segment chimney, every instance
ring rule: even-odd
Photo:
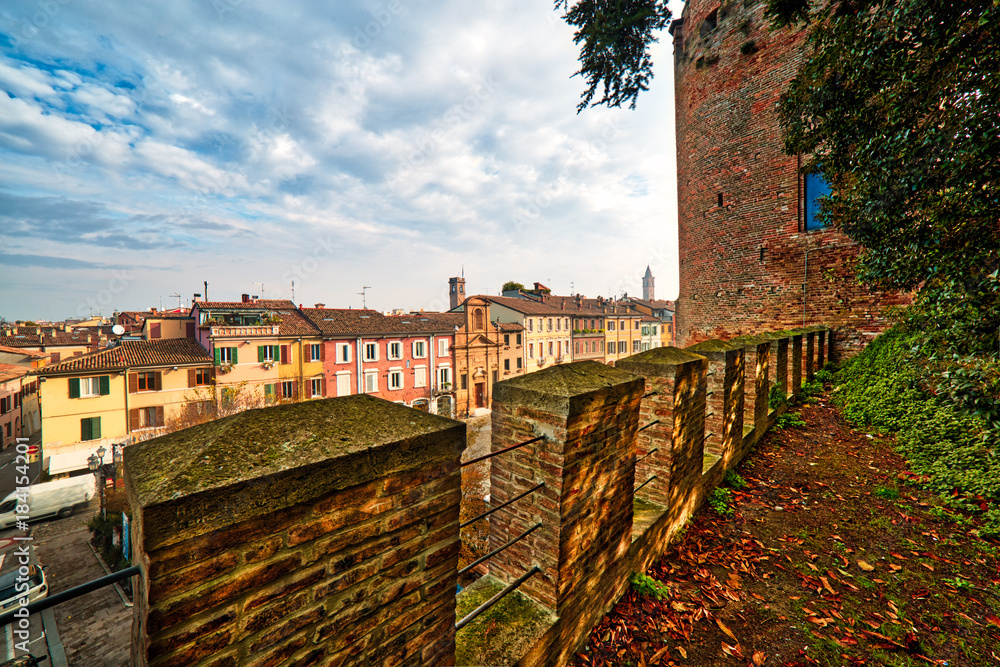
[[[565,310],[565,300],[562,300],[560,304],[561,306],[561,310]]]
[[[315,308],[319,309],[324,308],[325,308],[325,304],[323,303],[315,303]]]
[[[246,293],[243,293],[241,299],[243,303],[249,303],[250,301],[250,294]]]

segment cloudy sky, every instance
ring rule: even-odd
[[[558,293],[580,292],[587,296],[641,292],[640,276],[648,263],[657,279],[657,297],[673,298],[677,288],[671,47],[666,32],[654,53],[657,77],[634,111],[597,108],[575,113],[584,82],[574,77],[578,48],[549,0],[472,3],[447,0],[288,1],[214,0],[126,3],[103,0],[4,0],[0,10],[0,116],[0,317],[49,319],[178,304],[177,293],[186,305],[207,279],[212,300],[236,299],[245,292],[276,298],[294,298],[299,303],[358,308],[365,285],[369,308],[446,309],[448,278],[464,270],[469,293],[495,293],[506,279],[543,282]]]

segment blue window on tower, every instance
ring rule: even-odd
[[[827,227],[820,214],[820,198],[829,195],[830,191],[829,185],[822,175],[817,173],[807,173],[803,178],[805,209],[804,226],[805,230],[815,230]]]

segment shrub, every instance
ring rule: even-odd
[[[667,584],[645,574],[640,572],[636,572],[630,577],[630,581],[634,589],[638,594],[662,599],[669,596],[670,592],[670,588]]]
[[[729,504],[731,497],[731,492],[727,489],[717,487],[709,494],[708,503],[711,509],[721,516],[729,516],[734,514],[734,510]]]

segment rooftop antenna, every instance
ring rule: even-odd
[[[294,303],[295,300],[294,291],[294,280],[292,280],[291,283],[291,299]]]
[[[574,285],[575,285],[573,281],[571,281],[570,284],[570,294],[571,296],[575,294],[575,289]]]
[[[371,286],[363,286],[362,288],[362,292],[356,293],[363,297],[363,309],[367,309],[366,302],[366,291],[367,289],[371,289]]]
[[[182,306],[181,299],[181,295],[176,292],[168,296],[177,298],[178,302],[178,308],[179,310]]]
[[[260,298],[263,299],[264,297],[265,292],[264,283],[260,282],[253,282],[252,284],[256,285],[260,285],[261,289],[260,290]]]

